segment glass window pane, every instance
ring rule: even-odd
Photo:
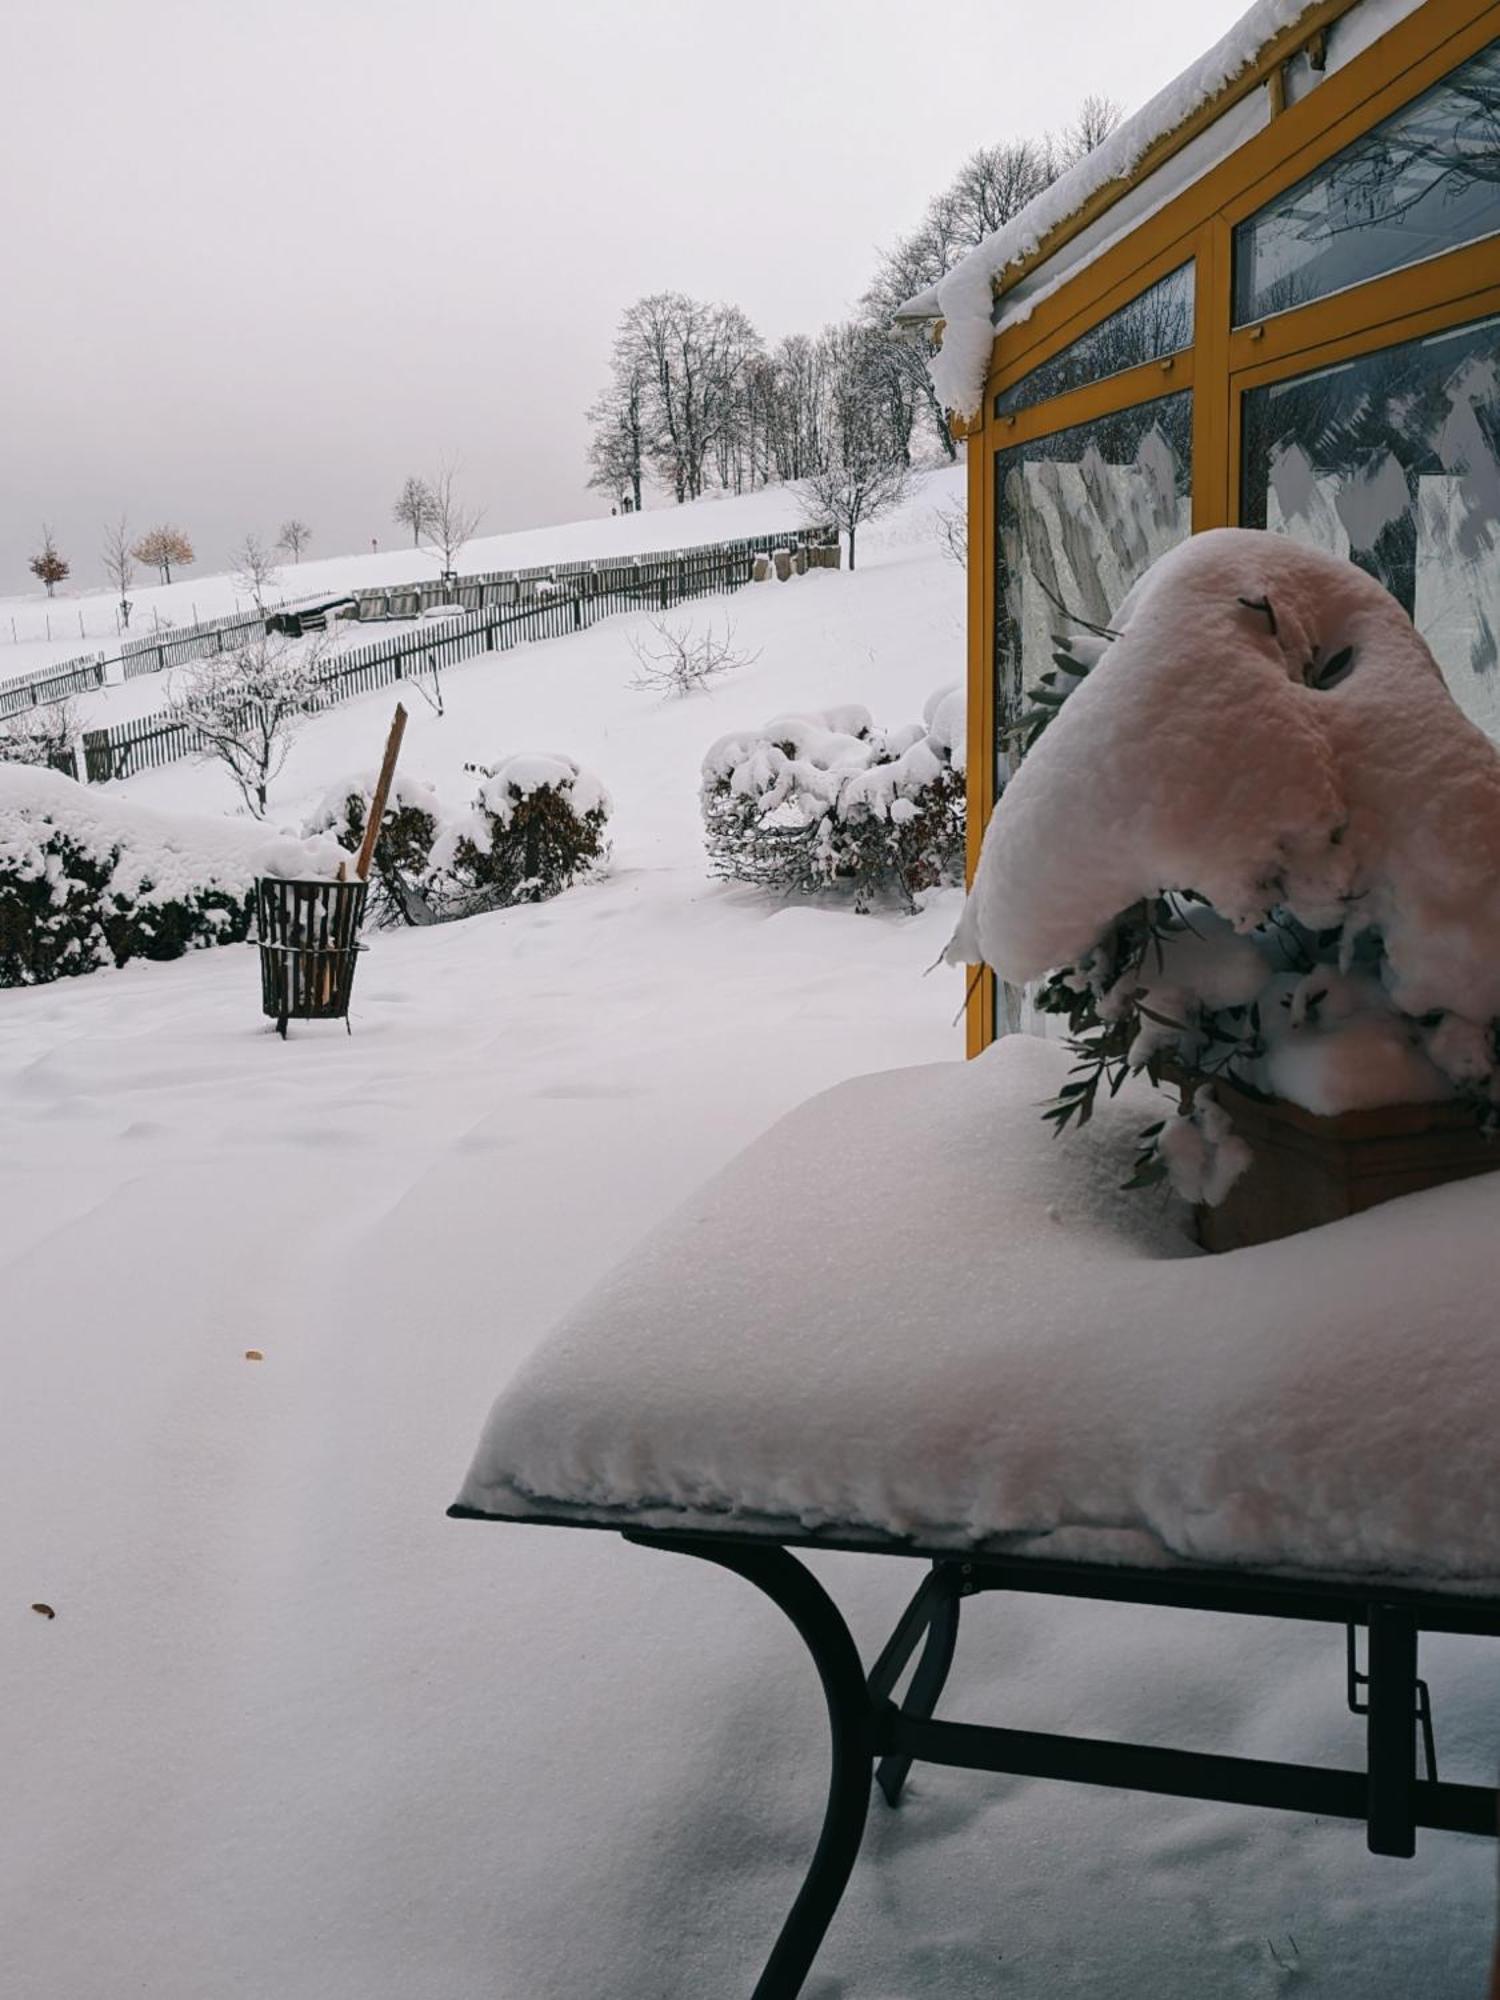
[[[1497,40],[1432,89],[1368,133],[1235,230],[1235,324],[1292,308],[1500,230],[1500,46]]]
[[[1055,636],[1103,625],[1147,566],[1190,533],[1192,392],[1182,391],[996,453],[996,754],[1002,761],[1025,694],[1053,664]]]
[[[1383,582],[1402,603],[1439,661],[1453,694],[1468,715],[1493,736],[1500,736],[1500,319],[1490,319],[1244,394],[1242,520],[1348,556]]]
[[[996,415],[1024,409],[1081,386],[1191,346],[1194,326],[1194,266],[1190,260],[996,396]]]

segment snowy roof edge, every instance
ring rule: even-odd
[[[1220,106],[1279,38],[1300,27],[1310,35],[1356,9],[1363,0],[1257,0],[1211,48],[1112,132],[1108,138],[961,259],[943,278],[896,309],[895,322],[908,325],[943,318],[946,324],[942,350],[933,357],[932,374],[943,403],[962,417],[972,417],[982,400],[993,335],[994,282],[1010,265],[1039,259],[1059,233],[1106,190],[1115,187],[1117,200],[1131,189],[1138,166],[1151,150],[1180,132],[1185,144],[1199,115]],[[1398,12],[1412,11],[1421,0],[1409,0]]]

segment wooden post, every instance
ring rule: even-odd
[[[394,774],[407,720],[407,711],[398,702],[393,719],[376,788],[371,803],[364,835],[355,864],[355,874],[360,881],[368,880],[375,845]]]

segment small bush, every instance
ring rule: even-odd
[[[373,851],[368,909],[372,923],[389,926],[413,921],[416,899],[432,905],[432,855],[442,827],[442,807],[432,787],[397,772],[389,794]],[[332,787],[304,825],[304,835],[330,834],[351,854],[357,853],[363,840],[377,779],[376,772],[358,774]]]
[[[789,893],[808,893],[831,888],[852,889],[856,907],[867,911],[881,895],[894,892],[912,909],[923,889],[962,879],[965,829],[962,699],[947,689],[928,702],[925,723],[879,733],[865,710],[854,705],[820,714],[778,716],[761,729],[722,737],[705,756],[700,794],[711,874]]]
[[[523,902],[537,902],[556,895],[607,855],[606,827],[613,806],[601,783],[569,758],[533,754],[513,756],[494,766],[472,766],[482,780],[471,814],[443,838],[434,857],[434,887],[446,915],[460,916]]]
[[[81,726],[75,704],[70,699],[35,707],[0,720],[0,761],[61,769],[69,763]]]

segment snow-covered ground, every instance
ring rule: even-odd
[[[798,1641],[737,1579],[595,1535],[445,1520],[491,1397],[564,1309],[697,1182],[807,1094],[855,1072],[958,1057],[959,975],[933,972],[959,901],[947,891],[915,918],[775,903],[704,879],[695,797],[698,758],[713,738],[776,712],[859,701],[893,724],[962,672],[963,577],[938,555],[925,513],[962,475],[947,475],[861,546],[862,569],[758,587],[684,616],[729,615],[756,663],[679,703],[631,691],[630,620],[452,670],[444,719],[416,703],[403,763],[461,799],[464,761],[531,747],[569,752],[598,772],[616,799],[612,872],[550,904],[375,939],[356,980],[354,1033],[295,1026],[284,1047],[260,1020],[254,954],[236,948],[0,996],[0,1276],[6,1356],[0,1412],[0,1672],[6,1805],[0,1842],[0,1990],[21,2000],[475,2000],[716,2000],[748,1991],[807,1861],[823,1799],[822,1701]],[[1479,1992],[1493,1884],[1488,1843],[1424,1834],[1414,1863],[1370,1858],[1357,1827],[921,1768],[898,1815],[880,1806],[807,2000],[1378,1994],[1469,2000]],[[1352,1764],[1363,1738],[1344,1707],[1342,1634],[1175,1613],[988,1599],[969,1607],[946,1715]],[[1493,1781],[1496,1648],[1457,1640],[1425,1646],[1444,1777]],[[391,699],[378,694],[316,720],[272,799],[285,818],[379,752]],[[911,1564],[820,1556],[869,1654],[917,1579]],[[150,804],[228,810],[228,781],[184,764],[123,787]],[[765,1312],[795,1317],[797,1272],[767,1268]]]
[[[590,518],[550,527],[478,536],[464,546],[456,565],[463,574],[605,558],[727,540],[796,528],[803,516],[797,489],[773,486],[740,497],[716,495],[680,507],[668,506],[629,515]],[[41,589],[0,599],[0,681],[81,655],[118,651],[117,597],[110,589],[63,589],[50,601]],[[443,565],[427,550],[396,539],[376,552],[311,557],[281,564],[267,601],[435,579]],[[150,569],[140,568],[129,591],[133,611],[128,637],[148,636],[158,624],[178,626],[252,609],[251,598],[232,572],[182,571],[169,586],[153,582]]]

